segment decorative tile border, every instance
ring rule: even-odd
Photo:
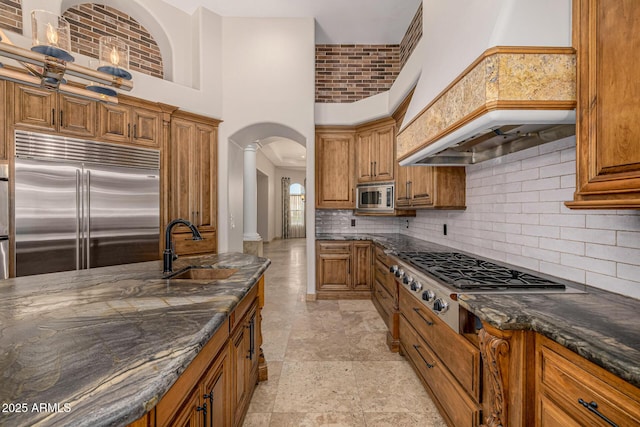
[[[486,51],[402,130],[397,137],[397,155],[399,159],[405,158],[465,124],[482,114],[497,109],[574,109],[576,100],[576,57],[574,48],[526,47],[495,47]]]

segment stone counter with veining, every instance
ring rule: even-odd
[[[636,386],[640,388],[640,301],[635,299],[578,284],[573,284],[587,293],[547,294],[505,294],[459,295],[459,301],[461,306],[489,324],[503,330],[533,330],[557,342]],[[391,255],[401,251],[460,251],[401,234],[358,234],[354,235],[340,234],[323,234],[315,236],[317,240],[370,240],[380,245]]]
[[[0,426],[91,426],[124,425],[137,419],[157,403],[224,321],[230,312],[257,282],[271,262],[267,259],[241,254],[222,254],[180,259],[174,263],[174,272],[189,265],[238,269],[236,273],[224,280],[208,281],[163,279],[161,261],[24,277],[0,281]]]

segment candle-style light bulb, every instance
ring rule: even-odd
[[[116,48],[112,46],[112,50],[110,56],[110,60],[112,64],[116,66],[118,65],[120,60],[119,55]]]
[[[59,36],[56,28],[55,30],[51,24],[52,23],[47,23],[47,33],[46,31],[48,41],[50,45],[54,45],[54,46],[58,44]]]

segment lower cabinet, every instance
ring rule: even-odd
[[[246,295],[169,390],[152,410],[128,427],[234,427],[242,424],[257,382],[259,368],[266,379],[266,365],[261,357],[261,346],[260,319],[263,302],[264,277],[258,284]]]
[[[453,330],[428,310],[412,295],[404,287],[399,286],[399,334],[402,354],[406,356],[431,395],[447,423],[452,426],[479,426],[481,422],[481,362],[479,349]]]
[[[316,241],[316,254],[317,264],[316,291],[318,299],[367,299],[371,298],[372,280],[372,243],[368,241]]]
[[[536,335],[536,426],[543,426],[636,426],[640,425],[640,390],[553,341],[540,335]]]
[[[233,364],[234,386],[232,393],[233,399],[233,405],[235,409],[234,418],[234,426],[241,425],[252,395],[255,384],[258,382],[258,358],[255,347],[256,339],[256,305],[254,304],[245,318],[245,320],[238,325],[235,332],[231,337],[230,346],[231,359]]]
[[[392,352],[399,352],[398,309],[398,289],[393,275],[389,270],[391,263],[384,251],[381,247],[374,245],[373,282],[372,301],[378,312],[387,326],[388,330],[387,335],[387,345]]]

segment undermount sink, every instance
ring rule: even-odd
[[[198,280],[223,280],[228,278],[237,272],[237,269],[216,268],[206,267],[190,267],[185,270],[166,276],[167,279],[175,279]]]

